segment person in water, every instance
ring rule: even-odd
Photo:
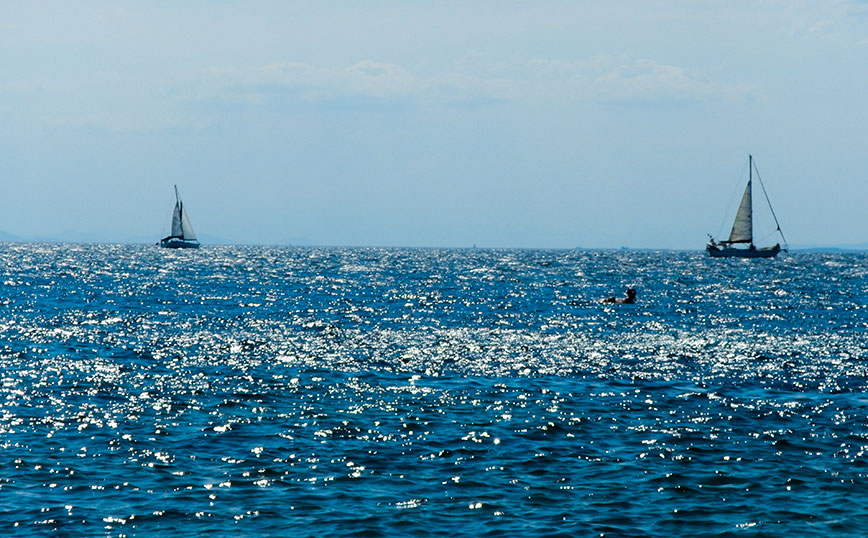
[[[632,288],[628,288],[626,294],[627,296],[624,298],[617,298],[613,296],[602,300],[602,302],[606,303],[623,304],[634,304],[636,297],[636,291]]]

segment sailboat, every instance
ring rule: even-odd
[[[753,163],[752,155],[749,155],[749,179],[741,200],[728,241],[715,241],[713,237],[709,235],[709,240],[706,249],[711,257],[767,258],[774,257],[783,250],[779,242],[772,247],[757,248],[754,243],[753,230],[753,216],[752,193],[753,175],[755,171],[775,223],[776,229],[785,245],[786,241],[777,219],[758,171]],[[733,245],[749,245],[745,247],[738,247]]]
[[[200,244],[197,240],[183,203],[180,198],[177,187],[175,184],[176,202],[173,213],[171,224],[171,234],[160,241],[160,246],[167,248],[199,248]]]

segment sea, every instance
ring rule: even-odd
[[[868,512],[868,254],[791,252],[774,259],[710,259],[700,251],[359,248],[206,246],[199,250],[170,250],[142,245],[0,244],[0,529],[10,536],[456,537],[866,536]],[[603,297],[623,296],[627,286],[637,289],[636,304],[603,304]]]

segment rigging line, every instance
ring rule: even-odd
[[[754,170],[757,175],[771,213],[773,217],[776,224],[777,230],[780,234],[785,246],[789,244],[788,243],[782,231],[775,213],[772,206],[763,182],[760,175],[758,170],[754,163]]]
[[[775,230],[770,232],[764,236],[760,238],[759,239],[756,243],[759,244],[763,243],[771,237],[777,234],[779,230]]]

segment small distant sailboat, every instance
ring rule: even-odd
[[[200,244],[196,237],[186,211],[178,193],[177,185],[175,186],[176,202],[173,213],[171,225],[171,234],[160,241],[160,246],[167,248],[199,248]]]
[[[749,155],[749,179],[740,203],[729,238],[725,241],[716,241],[709,234],[709,240],[706,249],[711,257],[767,258],[774,257],[785,248],[781,248],[780,243],[770,247],[758,248],[754,245],[753,226],[752,185],[755,166],[751,155]],[[786,241],[768,197],[767,193],[757,169],[757,177],[761,186],[776,226],[776,232],[780,234],[782,240],[786,246]],[[745,248],[733,245],[749,245]]]

